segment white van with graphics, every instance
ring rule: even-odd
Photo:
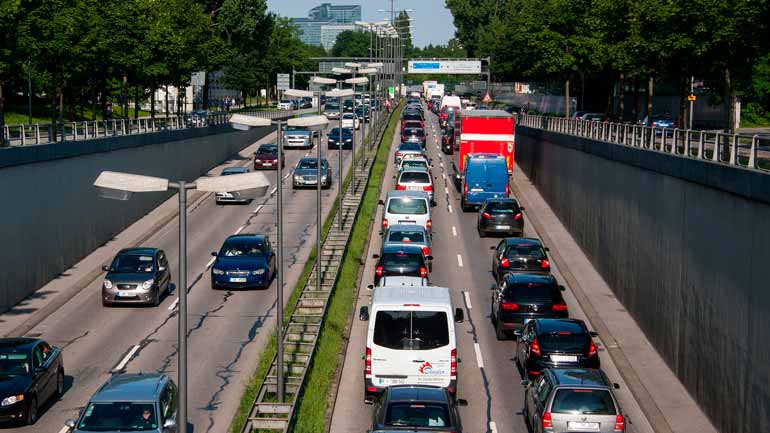
[[[419,287],[401,286],[375,287],[370,306],[361,308],[359,319],[369,321],[365,352],[364,389],[365,401],[370,402],[389,385],[428,385],[444,387],[454,395],[457,387],[457,351],[454,323],[464,321],[464,311],[459,308],[453,311],[449,288],[431,286]]]

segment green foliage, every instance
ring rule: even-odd
[[[342,32],[338,35],[334,45],[330,51],[331,56],[338,57],[368,57],[371,40],[370,33],[353,30],[347,30]]]

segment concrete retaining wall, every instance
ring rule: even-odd
[[[100,198],[92,184],[102,170],[122,171],[176,179],[193,180],[270,132],[274,128],[259,128],[248,131],[236,131],[226,126],[214,127],[36,146],[0,150],[0,200],[3,210],[0,214],[0,264],[0,311],[11,307],[94,250],[168,198],[171,192],[136,194],[127,203]]]
[[[528,128],[518,127],[515,159],[539,190],[678,377],[707,413],[719,431],[730,433],[765,432],[770,424],[770,352],[764,346],[770,342],[770,190],[767,175],[756,172]]]

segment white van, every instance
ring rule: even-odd
[[[462,104],[460,96],[455,96],[449,95],[451,96],[444,96],[442,99],[440,108],[443,112],[444,107],[452,107],[458,109],[462,109]]]
[[[386,199],[378,203],[384,206],[383,216],[381,224],[383,231],[390,225],[399,224],[416,224],[422,226],[430,233],[432,228],[431,200],[428,194],[423,191],[407,191],[393,190],[388,192]]]
[[[360,320],[369,321],[366,340],[364,378],[364,393],[366,402],[370,402],[388,386],[405,384],[412,385],[431,385],[445,388],[455,396],[457,385],[457,351],[454,323],[464,321],[464,312],[460,307],[453,311],[449,288],[430,286],[421,287],[399,286],[374,288],[370,307],[362,307],[359,316]]]

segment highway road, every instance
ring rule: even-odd
[[[491,299],[490,285],[494,283],[491,273],[491,246],[496,246],[500,239],[479,237],[476,230],[476,212],[464,213],[460,210],[460,197],[451,180],[449,167],[451,158],[440,151],[438,141],[440,131],[435,115],[427,112],[426,129],[428,133],[428,154],[433,160],[434,188],[437,204],[433,211],[433,254],[435,258],[430,278],[432,285],[450,287],[455,306],[466,308],[466,321],[457,325],[458,365],[458,397],[468,400],[469,406],[460,408],[464,433],[528,432],[521,413],[523,405],[523,388],[520,384],[521,379],[513,361],[515,341],[497,341],[489,316]],[[371,428],[371,407],[363,403],[363,359],[367,322],[359,321],[356,316],[353,322],[333,413],[331,433],[363,432]],[[622,385],[616,393],[629,420],[627,431],[637,433],[649,433],[653,431],[633,396],[627,388],[611,358],[607,354],[599,337],[597,342],[603,369],[613,381]],[[371,293],[364,287],[373,281],[375,261],[371,256],[379,252],[381,240],[378,234],[382,209],[380,206],[375,220],[356,311],[369,302]],[[588,321],[559,270],[558,266],[552,262],[552,271],[561,284],[567,286],[565,297],[571,316]],[[395,167],[390,163],[385,175],[386,185],[381,192],[382,198],[394,184]],[[538,237],[529,222],[525,212],[525,236]],[[558,250],[560,245],[548,245],[552,251]],[[393,140],[397,143],[398,135],[394,135]]]
[[[266,290],[230,291],[212,291],[210,284],[211,251],[216,251],[227,236],[236,233],[266,233],[275,241],[276,225],[275,187],[268,197],[260,198],[248,205],[217,206],[212,195],[204,196],[188,208],[189,356],[189,418],[196,432],[226,432],[237,408],[245,385],[256,365],[258,355],[274,328],[276,281]],[[19,432],[60,432],[66,419],[75,418],[79,410],[114,371],[141,372],[166,372],[175,377],[177,366],[176,350],[177,334],[177,292],[167,296],[157,308],[126,307],[106,308],[101,305],[100,292],[102,280],[101,276],[28,332],[28,336],[38,337],[63,348],[66,373],[66,392],[61,400],[49,405],[34,426],[10,429]],[[284,173],[284,192],[285,290],[286,294],[294,287],[316,238],[316,189],[292,191],[290,174],[298,159],[307,154],[316,155],[316,148],[309,150],[291,150],[286,152],[286,169]],[[143,245],[165,249],[170,262],[173,281],[178,279],[178,246],[177,220],[175,219],[153,234]],[[321,140],[323,155],[327,157],[334,172],[332,189],[323,191],[323,213],[328,213],[336,194],[339,177],[338,151],[326,151],[325,133]],[[225,166],[252,165],[251,155],[261,143],[276,140],[273,134],[252,145],[223,165],[212,170],[210,174],[217,175]],[[343,152],[345,173],[350,166],[350,150]],[[266,172],[276,186],[276,172]]]

